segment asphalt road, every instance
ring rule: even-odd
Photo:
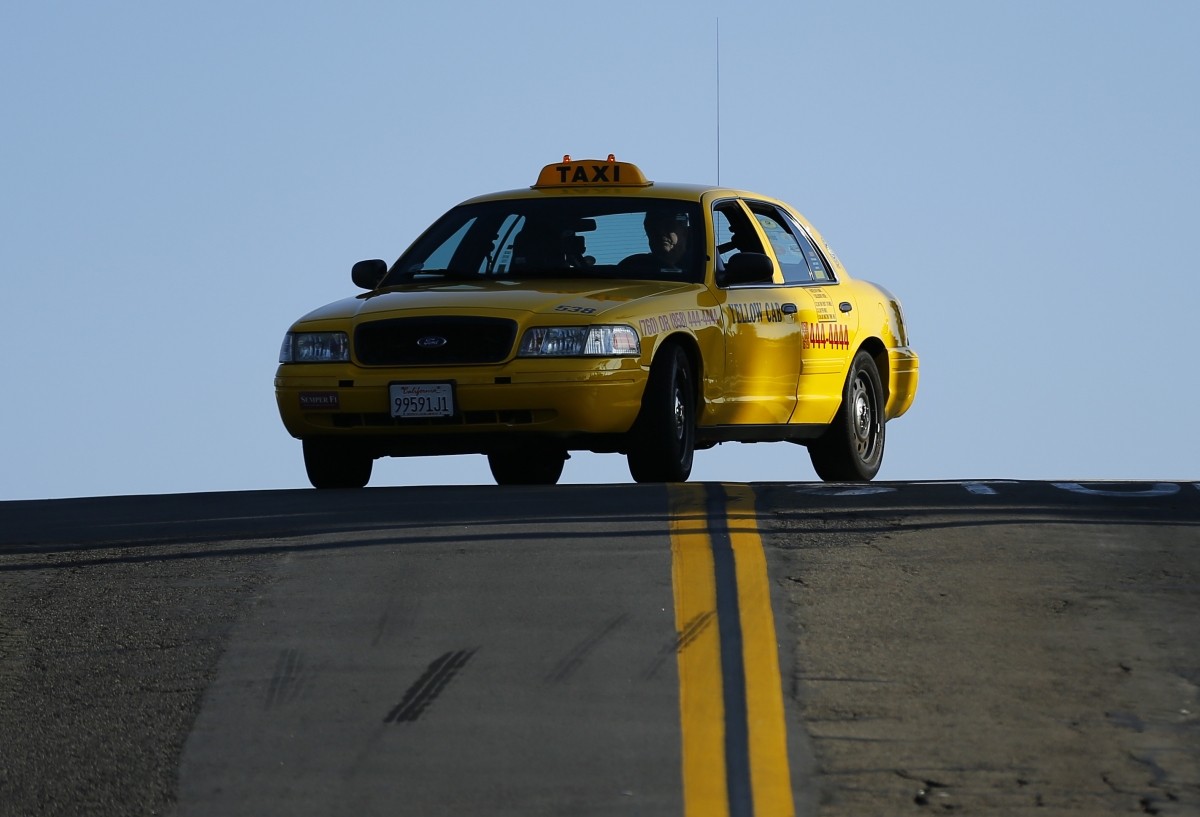
[[[1200,814],[1200,489],[1190,483],[1001,483],[757,484],[753,485],[493,487],[230,493],[0,503],[0,814],[787,814]]]

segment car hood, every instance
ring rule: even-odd
[[[405,314],[446,314],[501,315],[515,313],[543,313],[584,316],[589,320],[634,301],[686,287],[693,284],[662,281],[617,281],[593,280],[445,282],[411,285],[373,292],[331,303],[304,316],[303,321],[351,319],[355,321],[399,316]]]

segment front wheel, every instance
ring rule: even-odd
[[[638,418],[631,433],[633,445],[627,456],[630,473],[636,482],[685,482],[690,475],[695,447],[695,395],[690,364],[686,352],[676,344],[661,350],[652,363]]]
[[[488,454],[489,467],[498,485],[552,485],[557,483],[561,475],[567,455],[563,450],[534,448],[521,451],[505,451]]]
[[[344,444],[339,444],[335,441],[312,439],[304,439],[303,450],[306,471],[311,484],[318,489],[363,488],[369,481],[373,465],[373,457],[349,448]]]
[[[851,365],[844,388],[842,403],[833,421],[823,435],[808,445],[811,462],[819,477],[825,481],[869,481],[876,475],[882,462],[885,440],[884,399],[879,373],[872,357],[866,351],[859,351]]]

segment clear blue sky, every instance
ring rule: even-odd
[[[791,201],[820,228],[853,275],[882,283],[902,298],[922,365],[921,388],[911,413],[890,425],[882,479],[1004,478],[1200,478],[1200,374],[1194,330],[1198,305],[1200,3],[509,3],[45,4],[0,5],[0,498],[306,486],[299,446],[278,422],[271,384],[279,342],[291,322],[311,308],[353,293],[349,268],[359,258],[393,258],[439,213],[470,195],[531,184],[539,167],[563,155],[618,155],[661,181],[715,181],[714,19],[721,14],[722,182]],[[727,445],[697,455],[696,479],[813,480],[805,451],[794,445]],[[372,484],[491,482],[483,457],[380,461]],[[565,481],[627,480],[622,457],[578,454],[566,465]]]

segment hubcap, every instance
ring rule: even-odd
[[[878,430],[877,409],[872,391],[865,375],[860,373],[854,380],[851,397],[852,423],[856,450],[860,460],[866,462],[873,458],[878,441]]]
[[[677,384],[674,394],[674,405],[673,410],[675,425],[675,431],[677,439],[682,440],[685,432],[687,419],[686,414],[686,409],[682,391]]]

